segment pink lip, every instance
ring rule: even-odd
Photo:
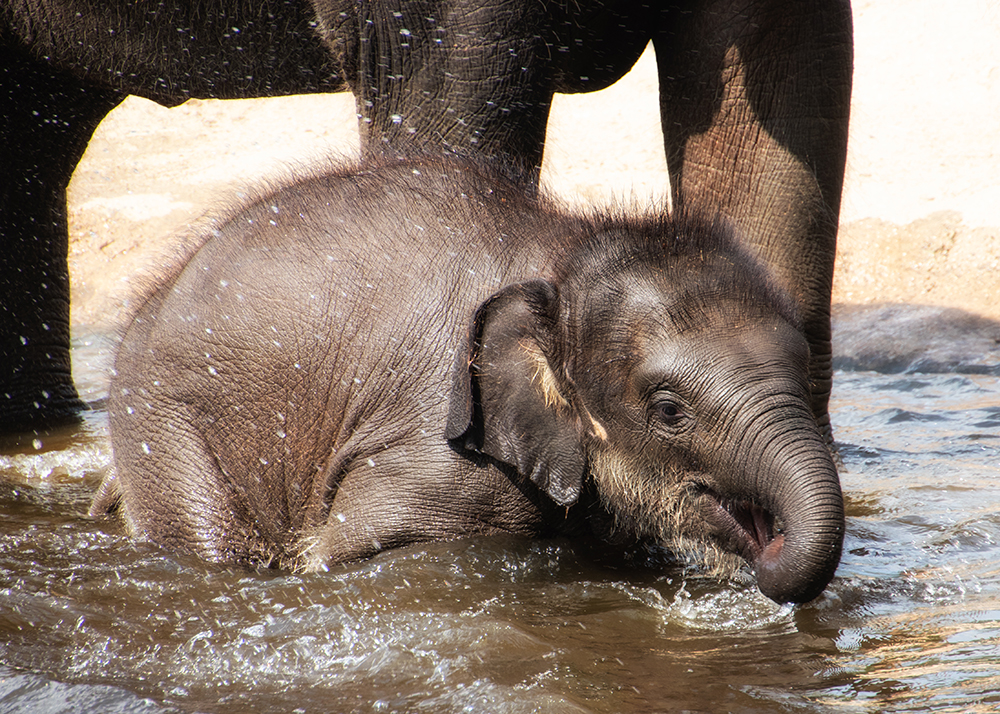
[[[770,560],[780,551],[784,538],[781,534],[776,535],[773,528],[774,518],[770,513],[749,501],[726,498],[708,489],[703,492],[706,499],[703,511],[706,520],[718,529],[718,535],[725,544],[751,564],[755,564],[763,555],[765,560]]]

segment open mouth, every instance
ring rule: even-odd
[[[705,487],[701,494],[706,498],[703,513],[707,521],[718,529],[718,536],[728,549],[738,554],[751,564],[755,563],[776,538],[782,538],[780,531],[776,528],[774,516],[763,508],[746,500],[726,498]]]

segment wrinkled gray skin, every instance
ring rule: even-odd
[[[608,86],[627,72],[651,40],[656,50],[663,131],[647,138],[664,146],[675,207],[725,214],[798,304],[809,346],[813,413],[829,438],[828,401],[831,381],[830,305],[837,225],[846,153],[852,70],[851,14],[848,0],[509,0],[215,0],[151,2],[72,0],[16,0],[0,4],[0,203],[0,242],[9,257],[0,273],[0,434],[42,428],[72,419],[81,407],[70,375],[66,185],[98,122],[129,93],[172,106],[192,97],[232,98],[350,90],[356,95],[364,152],[410,153],[413,147],[500,158],[532,177],[541,165],[546,123],[553,92],[587,92]]]
[[[833,576],[841,551],[845,515],[837,472],[809,406],[808,349],[793,302],[720,225],[686,218],[566,215],[531,197],[533,192],[463,160],[420,159],[304,178],[216,221],[203,246],[150,296],[123,337],[108,398],[116,469],[94,501],[93,514],[118,509],[134,534],[217,561],[314,569],[415,542],[494,533],[585,536],[612,544],[647,542],[700,557],[724,573],[742,558],[754,567],[761,592],[778,601],[807,601],[818,595]]]

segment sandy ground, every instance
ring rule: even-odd
[[[856,65],[850,145],[834,295],[836,348],[849,365],[870,366],[880,358],[883,366],[960,362],[1000,364],[1000,41],[1000,8],[990,0],[882,0],[855,2]],[[131,97],[103,121],[70,185],[70,260],[74,330],[104,332],[117,326],[135,282],[133,276],[165,259],[172,236],[206,211],[237,199],[242,187],[332,155],[354,156],[358,143],[352,97],[346,94],[238,101],[192,101],[171,110]],[[542,176],[548,188],[573,204],[602,203],[621,196],[641,202],[667,194],[668,184],[661,148],[654,59],[650,49],[626,78],[604,92],[555,98]]]

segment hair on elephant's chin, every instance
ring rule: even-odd
[[[743,558],[720,547],[708,533],[708,525],[700,517],[699,493],[678,471],[662,465],[637,464],[612,447],[594,448],[589,454],[590,472],[603,506],[613,515],[615,529],[640,538],[649,538],[679,558],[689,567],[695,568],[707,576],[722,579],[746,580],[749,567]]]

